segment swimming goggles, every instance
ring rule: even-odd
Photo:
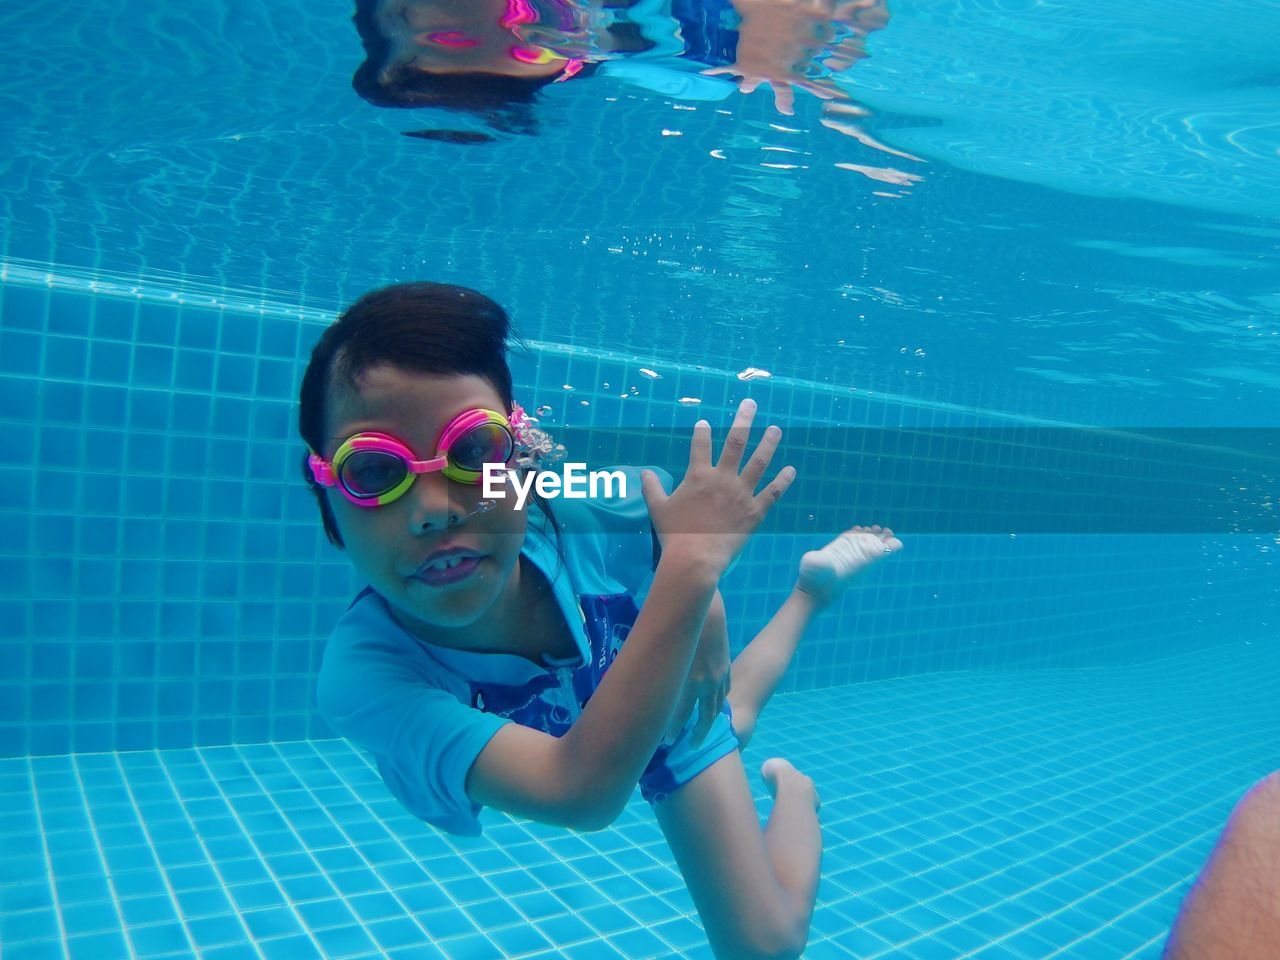
[[[417,474],[439,471],[455,482],[473,484],[481,483],[485,465],[491,463],[507,465],[516,452],[517,442],[512,422],[524,424],[524,411],[517,406],[513,408],[511,420],[496,411],[485,409],[468,410],[451,420],[441,435],[436,456],[428,460],[416,460],[412,451],[401,441],[389,435],[375,432],[359,433],[349,438],[337,449],[331,462],[326,462],[313,451],[307,461],[316,483],[324,487],[338,486],[347,499],[358,506],[371,508],[386,505],[398,499],[412,486]]]

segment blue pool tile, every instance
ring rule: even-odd
[[[136,951],[141,955],[160,955],[178,952],[188,952],[191,948],[190,942],[182,925],[178,923],[163,923],[152,925],[128,928],[128,935]]]
[[[417,920],[434,940],[442,940],[464,936],[475,933],[477,929],[474,923],[457,907],[420,912],[415,915]]]
[[[227,313],[217,316],[219,330],[218,349],[223,352],[241,353],[248,354],[256,352],[261,322],[249,316]],[[205,322],[214,318],[210,315]]]
[[[475,934],[458,938],[441,941],[438,945],[441,950],[449,960],[505,960],[503,953],[492,941],[479,934]]]
[[[256,939],[285,936],[298,933],[301,929],[297,918],[292,910],[286,907],[275,907],[262,910],[245,912],[240,915],[242,920]]]
[[[246,942],[211,948],[200,953],[201,960],[260,960],[257,950]]]
[[[251,898],[257,893],[269,898],[267,902],[255,904],[262,905],[278,902],[278,892],[270,882],[271,873],[260,859],[239,858],[220,863],[220,870],[225,881],[238,887],[253,887],[253,890],[242,890],[236,902],[240,904],[240,897]],[[264,885],[272,888],[269,893],[263,890]]]
[[[556,896],[572,910],[579,911],[608,902],[607,898],[595,887],[585,884],[562,887],[556,890]]]
[[[0,331],[0,373],[35,376],[39,373],[42,348],[42,339],[34,334],[12,330]]]
[[[187,920],[187,927],[197,947],[202,949],[241,942],[246,938],[245,927],[236,915],[218,915],[209,917]]]
[[[990,944],[977,950],[969,956],[976,960],[1037,960],[1037,958],[1024,954],[1008,944],[1000,942]]]
[[[5,954],[6,960],[64,960],[68,956],[60,939],[35,942],[17,943],[6,945]]]
[[[579,913],[579,917],[593,928],[598,934],[609,935],[635,926],[635,920],[626,911],[614,904],[608,903],[599,906],[586,909]]]
[[[131,362],[131,350],[128,344],[101,340],[95,340],[89,347],[89,375],[92,380],[105,384],[127,384]]]
[[[92,312],[91,308],[95,303],[95,298],[83,297],[56,296],[48,299],[48,328],[51,332],[72,335],[83,336],[89,334]],[[11,309],[6,296],[5,309],[7,315]]]
[[[324,876],[316,875],[308,875],[283,879],[280,884],[285,893],[294,902],[325,899],[333,897],[335,893],[333,886]]]
[[[410,911],[418,912],[442,908],[449,905],[450,901],[446,894],[437,886],[433,884],[422,884],[416,886],[397,889],[397,895]],[[544,895],[554,903],[554,898]]]
[[[334,960],[377,951],[376,945],[365,931],[357,926],[346,926],[313,931],[313,935],[326,956]]]
[[[890,943],[901,944],[914,939],[920,936],[920,931],[908,923],[902,920],[897,915],[887,914],[867,922],[863,925],[864,929],[870,930]]]
[[[334,886],[343,894],[350,897],[360,894],[383,890],[383,885],[376,873],[366,867],[334,872],[329,877]]]
[[[370,893],[349,897],[347,902],[350,907],[362,921],[369,922],[403,914],[403,909],[399,901],[391,893],[383,891],[376,891]]]
[[[551,942],[540,932],[531,926],[522,923],[511,926],[496,928],[486,928],[489,936],[507,956],[523,955],[552,946]]]
[[[0,418],[18,423],[35,420],[38,403],[41,393],[39,381],[32,379],[0,376]],[[46,391],[49,385],[45,385]]]
[[[43,876],[45,871],[41,869],[38,874],[42,879],[22,882],[12,882],[5,886],[0,897],[0,904],[3,904],[4,914],[0,914],[0,923],[4,916],[20,914],[24,912],[44,910],[53,906],[53,897],[48,881]]]
[[[856,957],[873,956],[890,950],[894,945],[872,931],[864,927],[854,927],[835,937],[830,938],[848,950]]]
[[[55,938],[61,936],[56,913],[50,909],[27,911],[12,911],[6,895],[4,902],[6,911],[0,917],[0,943],[11,944]]]
[[[106,957],[124,957],[128,955],[128,948],[123,934],[119,930],[68,938],[66,942],[67,954],[70,960],[101,960]]]
[[[111,298],[94,298],[92,305],[92,332],[95,340],[102,339],[129,340],[133,338],[136,320],[140,305],[137,301]],[[157,306],[152,309],[163,310],[167,308]]]
[[[258,944],[266,960],[322,960],[326,960],[325,956],[315,942],[307,935],[297,935],[277,939],[267,940]]]
[[[511,898],[511,904],[523,915],[532,920],[538,920],[557,916],[565,912],[565,908],[561,902],[549,893],[541,891],[522,895]]]
[[[465,910],[479,928],[486,930],[522,922],[523,918],[519,911],[512,905],[503,899],[492,899],[475,903],[467,904]]]
[[[23,842],[20,837],[5,838],[5,844],[11,852],[6,860],[0,860],[0,884],[7,885],[39,877],[45,872],[46,864],[43,853],[33,853],[21,856],[16,849]],[[0,686],[0,691],[6,689]]]
[[[587,925],[574,915],[570,914],[563,914],[558,916],[549,916],[536,922],[540,931],[546,934],[553,943],[571,943],[582,940],[594,940],[595,935]],[[617,937],[627,937],[629,933],[620,933]],[[645,936],[656,939],[651,932]],[[645,931],[635,931],[640,934]],[[618,942],[616,937],[613,942]]]
[[[178,342],[185,347],[207,350],[213,350],[217,347],[218,325],[210,321],[210,315],[204,311],[182,310],[178,322]],[[168,322],[173,323],[171,314]]]
[[[64,906],[61,912],[64,926],[69,936],[100,932],[117,928],[119,924],[119,917],[114,907],[109,901],[105,903],[88,903]]]
[[[178,918],[177,907],[167,896],[125,898],[120,901],[120,909],[126,923],[132,926],[158,922]],[[117,878],[117,889],[121,886]]]
[[[82,854],[73,853],[66,858],[54,858],[57,895],[63,907],[80,904],[107,902],[111,899],[111,890],[104,878],[95,874],[74,876],[77,867],[73,864],[83,864],[84,858]],[[60,876],[58,871],[60,862],[72,864],[66,867],[67,871],[74,874],[69,877]],[[87,868],[96,871],[98,866],[94,863]]]
[[[388,951],[422,942],[427,938],[422,928],[412,919],[402,915],[368,923],[365,928],[370,935],[383,950]]]
[[[948,943],[944,943],[931,937],[920,937],[919,940],[912,941],[898,952],[903,960],[908,956],[912,960],[955,960],[956,955],[955,948]]]
[[[306,926],[313,930],[358,924],[356,917],[344,901],[333,897],[324,899],[295,903],[294,906]]]
[[[438,946],[430,943],[420,943],[414,945],[403,947],[390,951],[387,955],[394,960],[447,960],[446,955]]]

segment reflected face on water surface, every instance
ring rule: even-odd
[[[438,74],[484,73],[505,76],[536,78],[556,75],[564,70],[567,59],[531,41],[524,29],[536,25],[541,18],[537,10],[523,0],[410,0],[382,6],[378,18],[395,51],[392,59],[403,67]]]

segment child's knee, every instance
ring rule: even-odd
[[[807,943],[807,927],[802,929],[794,922],[788,921],[777,925],[773,928],[759,932],[745,943],[742,956],[749,957],[753,960],[797,960],[802,954]]]

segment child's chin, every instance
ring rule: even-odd
[[[491,606],[495,599],[489,579],[472,575],[465,581],[443,587],[425,584],[416,580],[412,582],[407,599],[414,616],[425,623],[445,627],[463,626],[472,622]]]

